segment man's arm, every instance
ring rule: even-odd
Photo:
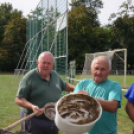
[[[101,105],[103,110],[105,111],[112,112],[112,113],[116,112],[117,109],[120,102],[115,100],[105,100],[95,99],[99,102],[100,102]]]
[[[96,97],[96,100],[100,103],[103,110],[114,113],[114,111],[115,113],[117,109],[120,102],[115,100],[105,100],[97,99]],[[84,90],[82,90],[77,93],[81,94],[90,95]]]
[[[69,83],[66,83],[65,91],[70,92],[72,92],[75,88],[75,86]]]
[[[20,106],[25,108],[33,110],[33,112],[34,112],[38,111],[39,113],[38,112],[37,116],[41,115],[44,111],[43,107],[41,110],[38,106],[32,104],[32,103],[29,102],[24,98],[17,97],[15,100],[15,103]]]
[[[130,119],[134,122],[134,104],[132,102],[128,101],[127,102],[125,108],[126,111]]]
[[[17,97],[15,100],[15,103],[20,106],[25,108],[30,109],[32,110],[33,108],[33,104],[29,102],[24,98]]]

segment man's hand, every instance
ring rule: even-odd
[[[39,116],[44,113],[44,108],[39,108],[38,106],[34,106],[33,104],[32,108],[33,112],[38,112],[36,116]]]
[[[85,90],[82,90],[78,91],[78,95],[79,94],[89,95],[88,92],[85,91]]]

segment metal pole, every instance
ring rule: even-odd
[[[65,18],[66,16],[66,25],[67,23],[66,31],[66,49],[65,47],[66,51],[66,61],[65,74],[65,79],[67,77],[68,63],[68,7],[69,9],[68,4],[68,0],[66,0],[66,13]]]
[[[124,86],[126,89],[126,76],[127,64],[127,49],[124,49]]]

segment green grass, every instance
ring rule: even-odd
[[[132,121],[131,121],[125,111],[125,107],[127,99],[124,97],[125,92],[122,92],[122,101],[121,108],[118,109],[117,119],[119,120],[117,120],[118,124],[118,134],[131,134],[132,133],[133,125]]]
[[[111,80],[117,81],[121,84],[122,88],[127,88],[128,89],[130,85],[134,82],[134,75],[127,75],[126,78],[126,87],[124,87],[124,75],[109,75],[108,79],[109,78]],[[80,80],[86,78],[90,78],[93,76],[89,75],[77,75],[75,78],[75,79]],[[77,83],[75,80],[75,85]]]
[[[17,81],[16,77],[15,77],[11,74],[0,74],[0,128],[2,129],[10,125],[16,121],[19,120],[20,108],[14,103],[15,98],[18,88],[19,81]],[[124,93],[126,92],[122,92],[123,97],[122,102],[122,106],[118,111],[117,117],[118,119],[118,134],[131,134],[132,132],[133,124],[128,117],[124,109],[126,103],[126,99],[124,97]],[[129,86],[133,83],[134,77],[134,76],[127,76],[127,85]],[[120,79],[122,79],[122,76],[110,76],[110,79],[118,81],[122,84]],[[20,126],[16,127],[10,132],[13,132],[19,130],[20,130]],[[81,79],[83,77],[81,76],[77,76],[77,79]],[[59,134],[67,134],[65,133],[60,131]]]
[[[15,98],[17,91],[18,85],[18,81],[16,84],[13,80],[13,76],[11,73],[10,75],[6,74],[7,75],[0,75],[0,128],[4,128],[10,125],[16,121],[19,120],[19,115],[20,109],[15,103]]]

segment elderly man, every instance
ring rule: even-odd
[[[61,92],[64,90],[69,92],[74,90],[75,87],[72,85],[63,81],[58,75],[55,71],[52,70],[55,64],[53,55],[48,51],[41,53],[38,58],[37,63],[38,67],[37,68],[30,71],[24,76],[20,83],[17,95],[15,102],[20,106],[23,107],[26,114],[30,114],[33,112],[34,112],[38,111],[38,115],[30,119],[30,125],[28,120],[25,124],[26,131],[27,131],[33,134],[58,134],[58,130],[54,123],[54,121],[47,119],[43,113],[44,112],[43,108],[46,103],[50,102],[54,102],[58,101],[61,96]]]
[[[111,70],[111,63],[109,59],[107,57],[103,56],[98,56],[100,57],[96,57],[92,62],[91,67],[92,79],[85,79],[81,81],[77,84],[75,89],[74,92],[76,93],[80,93],[89,95],[95,98],[96,98],[97,101],[99,101],[102,107],[102,115],[100,119],[99,120],[89,132],[85,133],[86,134],[117,134],[117,124],[116,120],[117,109],[122,106],[121,105],[122,93],[120,84],[118,82],[112,81],[108,79],[108,75],[110,74]]]

